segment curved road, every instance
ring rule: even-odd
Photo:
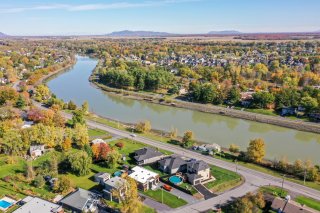
[[[222,204],[229,200],[233,198],[244,196],[247,192],[251,192],[257,190],[261,186],[269,185],[273,185],[281,187],[283,179],[276,177],[238,165],[237,168],[237,172],[245,178],[245,182],[240,186],[208,200],[200,201],[196,203],[187,205],[170,212],[179,212],[183,213],[188,212],[188,213],[199,212],[214,208],[221,203]],[[236,165],[233,163],[227,162],[207,156],[173,145],[149,139],[141,136],[131,137],[129,132],[124,131],[113,128],[87,119],[87,125],[92,128],[96,128],[124,137],[165,150],[167,150],[180,155],[191,158],[195,158],[206,162],[209,164],[215,165],[229,170],[236,171]],[[296,193],[316,199],[320,200],[320,191],[292,182],[288,181],[284,181],[284,188]],[[63,113],[63,116],[69,119],[73,116],[67,113]],[[43,108],[39,103],[35,102],[33,103],[37,106]],[[161,212],[167,212],[166,210]]]

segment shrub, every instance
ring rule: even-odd
[[[118,142],[114,145],[116,146],[120,149],[122,149],[124,147],[124,143],[122,142]]]

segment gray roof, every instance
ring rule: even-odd
[[[60,203],[81,211],[83,210],[86,204],[89,200],[96,200],[98,196],[98,195],[92,192],[79,188],[78,190],[68,195],[59,202]]]
[[[43,151],[45,146],[46,145],[31,145],[29,151],[30,149],[30,152],[37,150],[39,150]]]
[[[126,180],[120,177],[114,177],[110,179],[105,182],[105,188],[109,190],[111,190],[115,188],[117,189],[123,186],[123,185],[126,181]]]
[[[62,209],[60,205],[56,204],[46,200],[41,199],[41,198],[29,196],[22,200],[26,203],[14,211],[14,213],[30,213],[28,212],[35,213],[49,213],[60,212]]]
[[[188,179],[195,180],[202,178],[202,176],[194,173],[190,174],[191,173],[187,173],[187,175]]]
[[[159,161],[159,165],[164,167],[168,167],[170,169],[174,169],[178,168],[183,165],[187,164],[187,162],[179,156],[175,155],[171,156],[167,158],[163,159]]]
[[[140,161],[156,157],[160,156],[164,156],[162,155],[164,154],[158,151],[153,148],[149,147],[145,147],[141,149],[135,151],[135,155],[134,157],[136,161]]]
[[[205,170],[209,168],[210,168],[207,163],[201,160],[197,161],[190,162],[188,163],[188,167],[190,167],[194,170],[198,172],[199,171]]]

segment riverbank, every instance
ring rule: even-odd
[[[180,100],[176,99],[166,99],[160,95],[150,94],[143,92],[128,91],[126,90],[109,87],[98,82],[98,78],[96,74],[97,69],[102,65],[100,59],[96,68],[90,76],[89,80],[95,87],[104,91],[125,97],[131,99],[142,101],[146,101],[151,103],[174,107],[183,108],[202,112],[221,115],[236,118],[248,120],[256,122],[263,123],[294,129],[301,131],[316,133],[320,133],[320,124],[298,120],[293,120],[286,118],[278,116],[273,116],[267,115],[244,111],[212,105],[206,104],[194,103]]]

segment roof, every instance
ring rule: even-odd
[[[46,200],[36,197],[27,196],[26,198],[21,201],[25,202],[25,204],[20,207],[16,210],[15,209],[14,213],[30,213],[28,212],[35,213],[49,213],[60,212],[62,209],[60,205],[56,204]]]
[[[157,177],[158,175],[157,173],[153,172],[142,167],[137,166],[133,168],[132,167],[132,172],[133,171],[129,176],[138,182],[143,183],[143,184],[147,182],[149,180]]]
[[[167,158],[163,159],[159,161],[159,165],[164,167],[168,167],[169,169],[173,169],[178,168],[183,165],[187,164],[187,162],[179,156],[178,155],[175,155],[171,156]]]
[[[38,150],[44,150],[45,145],[31,145],[30,148],[30,152]]]
[[[205,170],[209,168],[210,168],[207,163],[201,160],[197,161],[190,162],[188,163],[188,167],[190,167],[194,170],[198,172],[199,171]]]
[[[153,148],[149,147],[145,147],[141,149],[135,151],[135,157],[134,155],[135,160],[140,161],[156,157],[160,156],[164,156],[162,155],[164,154],[158,151]]]
[[[187,173],[188,180],[189,179],[196,180],[202,178],[202,176],[194,173],[190,174],[191,173]]]
[[[83,210],[86,204],[89,200],[96,200],[98,196],[98,195],[92,192],[79,188],[78,190],[71,193],[61,200],[60,203],[71,207],[75,209],[77,209],[81,211]]]
[[[97,173],[93,176],[96,177],[100,177],[104,178],[104,177],[108,178],[112,175],[111,174],[103,172],[98,172],[100,173]]]
[[[273,201],[271,207],[271,208],[275,210],[282,209],[284,213],[319,213],[319,211],[306,207],[307,206],[302,207],[302,205],[298,203],[291,200],[287,203],[286,203],[287,201],[278,197],[276,197]]]
[[[126,180],[120,177],[114,177],[110,179],[105,182],[106,188],[114,188],[118,189],[119,188],[125,184]]]

